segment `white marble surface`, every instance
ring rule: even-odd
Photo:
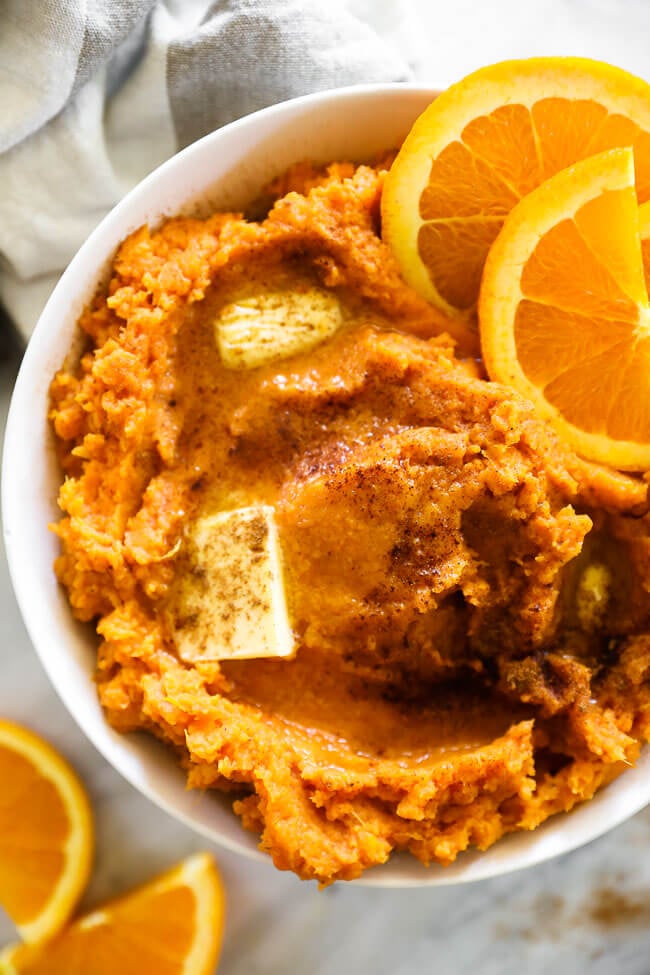
[[[341,0],[347,8],[366,21],[397,47],[412,69],[416,79],[434,86],[444,87],[485,64],[506,59],[547,55],[580,56],[608,61],[646,78],[650,78],[650,3],[646,0]]]
[[[371,972],[375,975],[411,975],[432,970],[447,975],[542,975],[552,967],[561,975],[588,970],[596,975],[645,975],[650,969],[650,808],[604,838],[564,858],[521,873],[474,885],[434,890],[387,891],[340,885],[322,892],[272,868],[215,849],[227,886],[228,912],[220,975],[342,974]],[[548,0],[544,2],[453,0],[349,0],[346,5],[372,22],[402,50],[420,80],[441,86],[484,63],[506,57],[566,53],[605,58],[650,78],[650,2],[643,0]],[[58,746],[77,767],[91,792],[97,821],[98,849],[93,880],[86,899],[88,905],[123,890],[207,844],[141,797],[114,772],[83,737],[54,694],[29,643],[9,584],[4,553],[0,553],[0,714],[28,723]],[[18,361],[16,354],[0,362],[0,404],[2,425]],[[0,944],[11,937],[11,926],[0,917]]]

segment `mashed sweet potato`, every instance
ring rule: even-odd
[[[457,358],[443,318],[403,283],[378,231],[383,168],[336,164],[324,173],[300,166],[277,183],[269,216],[257,223],[232,214],[169,221],[154,233],[143,227],[120,246],[110,282],[79,321],[89,343],[78,366],[60,370],[51,388],[51,415],[63,471],[57,573],[78,619],[97,622],[97,686],[107,717],[118,730],[146,729],[168,742],[187,771],[190,787],[231,790],[235,809],[279,867],[323,883],[356,877],[397,850],[408,850],[424,862],[449,863],[470,845],[484,850],[509,831],[528,829],[584,800],[633,762],[650,730],[650,534],[644,481],[585,465],[563,446],[523,399],[484,378],[479,364]],[[274,507],[279,525],[292,625],[299,648],[295,659],[186,664],[176,654],[168,610],[187,527],[198,514],[258,502]],[[346,326],[311,352],[245,372],[223,368],[212,324],[226,302],[280,284],[287,289],[316,285],[334,290],[346,312]]]

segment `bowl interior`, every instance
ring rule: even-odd
[[[135,188],[104,220],[79,251],[61,279],[41,317],[25,356],[13,396],[7,428],[2,474],[4,532],[8,559],[17,598],[33,643],[57,691],[81,728],[112,765],[143,793],[202,834],[238,852],[260,858],[255,837],[242,829],[225,796],[185,791],[185,777],[167,750],[147,734],[119,735],[110,729],[98,704],[93,681],[96,641],[93,629],[75,622],[51,568],[58,546],[47,525],[58,518],[56,498],[61,478],[47,421],[47,398],[50,379],[76,345],[76,319],[106,274],[117,245],[130,232],[146,222],[155,227],[167,215],[243,207],[271,179],[298,160],[368,159],[398,144],[436,92],[408,86],[372,86],[308,96],[259,112],[208,136],[170,160]],[[424,867],[410,857],[400,855],[369,873],[363,883],[379,886],[439,885],[480,879],[536,863],[585,843],[630,816],[650,800],[650,755],[646,749],[637,765],[591,801],[568,815],[557,816],[533,833],[512,835],[483,854],[468,853],[450,868]]]

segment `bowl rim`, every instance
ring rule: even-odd
[[[31,642],[58,696],[85,736],[119,774],[148,799],[194,831],[229,850],[270,865],[272,859],[258,849],[227,836],[194,819],[147,780],[137,776],[135,767],[126,758],[133,744],[125,745],[124,736],[112,731],[101,738],[75,705],[76,694],[70,691],[43,644],[34,607],[34,585],[24,559],[20,557],[21,535],[13,529],[21,510],[20,484],[9,475],[14,459],[22,450],[26,438],[21,422],[45,353],[55,345],[64,323],[59,307],[66,296],[75,294],[76,275],[86,263],[87,257],[113,230],[123,224],[133,205],[167,174],[182,170],[188,160],[205,146],[253,125],[260,119],[279,121],[291,109],[317,108],[328,102],[351,102],[369,96],[432,98],[440,91],[433,86],[403,83],[389,83],[333,88],[281,102],[234,121],[202,137],[161,164],[136,185],[112,208],[82,244],[61,276],[39,318],[24,355],[14,387],[7,420],[2,460],[2,488],[3,533],[9,572],[19,609]],[[517,833],[503,838],[486,853],[465,852],[451,868],[427,868],[406,854],[403,869],[389,871],[390,863],[375,868],[353,883],[375,887],[405,887],[442,886],[485,879],[533,866],[584,845],[628,819],[650,802],[650,755],[646,749],[646,770],[641,763],[569,814],[558,813],[532,833]],[[581,829],[562,830],[557,821],[568,816],[584,821]],[[637,773],[635,783],[622,790],[617,785]],[[101,279],[97,269],[95,284]]]

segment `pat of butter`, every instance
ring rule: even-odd
[[[287,658],[295,653],[293,635],[288,616],[277,528],[273,508],[268,506],[252,506],[205,516],[197,520],[189,534],[185,561],[186,567],[180,580],[174,615],[174,636],[178,654],[185,662],[232,660],[252,658]]]
[[[343,324],[343,313],[336,295],[324,289],[311,288],[262,293],[225,305],[215,323],[215,333],[221,359],[228,369],[250,369],[308,351],[331,336]]]
[[[584,570],[578,584],[576,595],[576,606],[579,621],[584,630],[593,630],[602,624],[611,598],[612,580],[610,570],[604,565],[600,563],[590,563]]]

